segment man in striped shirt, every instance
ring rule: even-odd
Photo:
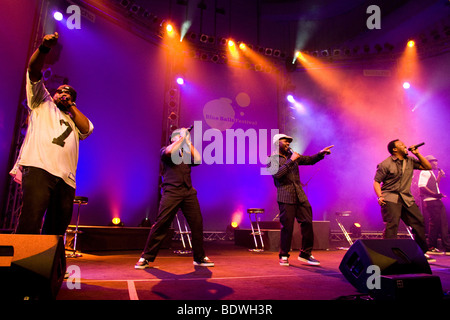
[[[293,138],[284,134],[276,134],[273,139],[273,143],[278,146],[278,153],[271,156],[268,166],[270,171],[273,175],[274,183],[277,189],[277,200],[280,212],[279,216],[281,225],[280,246],[279,258],[280,265],[288,266],[289,251],[290,251],[295,220],[301,224],[302,242],[302,247],[298,259],[312,265],[319,265],[320,263],[311,254],[314,241],[312,214],[312,208],[301,185],[299,175],[299,165],[312,165],[323,159],[325,155],[330,154],[330,150],[333,146],[326,147],[314,156],[305,156],[293,151],[290,147]]]

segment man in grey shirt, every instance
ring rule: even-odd
[[[383,220],[385,224],[384,238],[396,238],[400,219],[404,221],[407,226],[411,227],[416,241],[424,253],[428,250],[425,233],[424,219],[418,207],[415,202],[410,190],[413,173],[413,170],[431,170],[431,165],[428,160],[419,153],[418,149],[414,146],[408,149],[402,141],[397,139],[392,141],[388,144],[388,150],[391,155],[382,162],[378,164],[373,186],[380,206]],[[418,158],[416,159],[408,156],[408,150]]]

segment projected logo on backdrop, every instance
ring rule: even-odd
[[[268,129],[261,129],[249,128],[244,131],[239,125],[257,126],[258,121],[251,119],[252,115],[250,108],[250,97],[246,92],[242,92],[236,95],[236,107],[233,107],[233,100],[223,97],[209,101],[204,105],[203,112],[204,120],[211,127],[203,132],[202,121],[194,121],[194,129],[191,139],[195,148],[199,152],[201,160],[198,163],[213,164],[257,164],[262,165],[261,172],[262,175],[269,175],[278,169],[278,163],[271,163],[269,171],[266,167],[269,160],[268,156],[274,153],[276,146],[271,143],[274,136],[279,133],[279,129],[271,129],[269,134]],[[175,164],[186,163],[191,163],[191,155],[184,153],[178,153],[172,153],[172,160]],[[185,150],[191,150],[188,144]],[[236,124],[236,128],[232,128]],[[206,146],[204,142],[208,143]]]
[[[246,109],[250,104],[250,98],[248,94],[243,92],[237,94],[235,99],[237,107],[238,114],[233,106],[233,101],[228,98],[222,98],[211,100],[204,105],[203,111],[203,115],[206,122],[210,127],[222,131],[232,128],[235,123],[239,123],[251,125],[257,125],[257,121],[244,118],[247,116]]]

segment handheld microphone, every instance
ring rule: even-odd
[[[192,125],[188,128],[187,129],[188,133],[189,132],[193,129],[194,125]]]
[[[424,145],[425,143],[423,142],[421,143],[420,143],[409,148],[408,149],[409,151],[413,151],[411,150],[416,149]]]

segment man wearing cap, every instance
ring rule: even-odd
[[[314,258],[311,254],[314,242],[312,210],[311,206],[304,191],[300,182],[299,171],[299,165],[312,165],[323,159],[325,155],[331,154],[330,150],[333,146],[326,147],[314,156],[305,156],[293,151],[290,147],[293,138],[284,134],[276,134],[273,139],[273,144],[278,147],[278,152],[270,157],[268,167],[270,173],[272,174],[277,191],[277,200],[280,212],[279,216],[281,225],[279,260],[280,265],[285,266],[289,265],[288,259],[291,246],[295,219],[300,223],[302,236],[302,247],[298,259],[312,265],[320,265],[320,262]]]
[[[52,98],[43,83],[41,71],[45,63],[47,53],[55,46],[58,40],[58,33],[44,36],[41,46],[30,57],[26,79],[26,91],[29,114],[27,132],[16,163],[10,174],[14,177],[15,181],[22,184],[23,198],[23,205],[16,229],[16,233],[25,234],[46,234],[63,235],[71,219],[76,186],[76,172],[78,160],[79,141],[88,137],[93,132],[93,126],[89,119],[84,116],[75,104],[77,93],[69,84],[60,86]]]
[[[165,238],[172,222],[180,208],[191,230],[193,255],[193,264],[196,266],[211,267],[215,265],[205,254],[203,243],[203,222],[200,207],[197,196],[197,191],[193,188],[191,178],[191,167],[200,164],[201,160],[201,156],[191,142],[190,138],[189,129],[184,128],[173,131],[170,141],[171,144],[161,149],[160,154],[161,159],[162,193],[158,215],[155,222],[152,226],[145,246],[140,258],[134,268],[142,270],[151,267],[150,263],[154,261]]]
[[[428,241],[429,249],[428,254],[445,254],[450,255],[450,241],[448,233],[449,228],[446,210],[442,198],[446,197],[441,192],[439,187],[441,179],[446,176],[445,175],[444,171],[438,168],[438,161],[432,154],[425,157],[430,163],[432,168],[431,170],[424,170],[420,172],[418,184],[424,212],[428,216],[429,226]],[[444,252],[440,251],[438,248],[438,239],[439,233],[441,236],[441,241]]]

